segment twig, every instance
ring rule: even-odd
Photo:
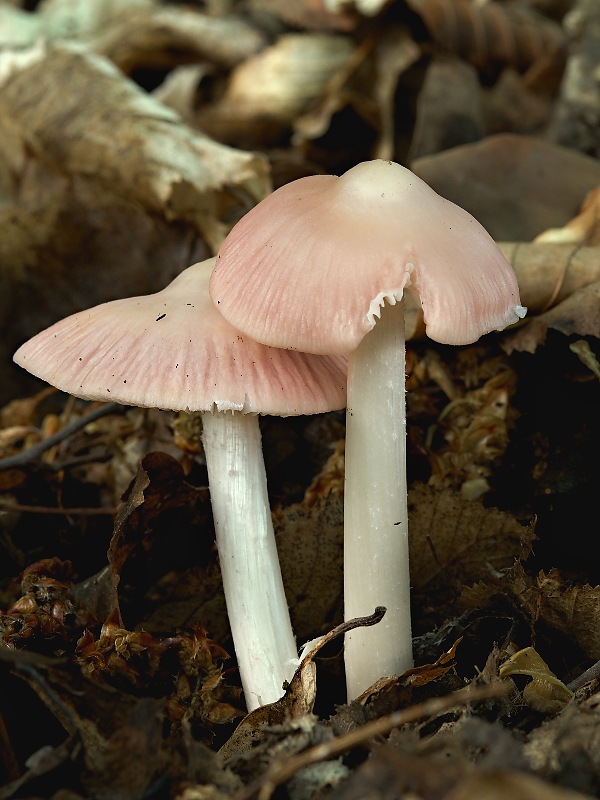
[[[457,706],[461,706],[501,696],[509,690],[509,685],[500,683],[481,687],[466,687],[440,698],[432,698],[409,708],[397,711],[368,723],[337,738],[310,748],[281,764],[276,764],[269,768],[263,776],[235,795],[233,800],[250,800],[255,794],[259,800],[269,800],[276,788],[294,775],[304,767],[342,755],[346,751],[378,736],[386,734],[396,727],[413,722],[425,717],[431,717],[445,712]]]
[[[76,516],[116,515],[117,509],[113,507],[109,508],[79,507],[68,508],[60,507],[36,506],[0,501],[0,509],[6,511],[24,513],[36,513],[52,515]]]
[[[63,441],[89,424],[104,416],[115,413],[124,407],[116,403],[106,403],[67,425],[59,431],[28,449],[12,456],[0,460],[0,471],[28,464],[37,461],[44,452]]]

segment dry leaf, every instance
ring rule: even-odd
[[[534,353],[538,346],[544,344],[549,329],[556,330],[565,335],[590,336],[600,339],[600,281],[591,284],[580,289],[558,305],[546,312],[530,320],[527,324],[508,336],[502,345],[508,354],[514,350],[525,352]]]
[[[458,492],[449,489],[437,490],[418,483],[409,492],[411,582],[417,594],[432,594],[440,588],[452,594],[458,592],[459,588],[494,575],[511,566],[515,560],[526,558],[530,552],[533,535],[532,530],[519,524],[512,515],[494,508],[485,508],[480,501],[464,500]]]
[[[269,146],[279,142],[291,129],[293,121],[321,97],[336,74],[344,69],[354,50],[353,41],[342,35],[315,33],[289,33],[279,37],[275,44],[253,57],[247,59],[233,70],[222,98],[213,104],[200,107],[195,118],[202,129],[221,141],[246,147]]]
[[[7,8],[5,3],[0,9],[0,49],[18,49],[30,46],[41,40],[50,41],[70,39],[84,39],[121,21],[128,20],[131,14],[143,10],[150,11],[157,7],[158,0],[97,0],[93,4],[83,0],[43,0],[37,5],[34,13],[14,8]]]
[[[231,13],[220,16],[203,13],[198,9],[182,7],[175,8],[161,7],[160,0],[96,0],[92,3],[87,0],[41,0],[34,13],[0,7],[0,48],[21,48],[34,45],[40,39],[48,42],[69,40],[83,42],[90,50],[108,58],[128,75],[136,68],[173,68],[179,64],[205,60],[226,67],[231,67],[260,50],[267,43],[267,37],[254,25],[242,17]]]
[[[336,9],[330,0],[286,0],[285,4],[278,0],[249,0],[248,6],[255,12],[267,12],[281,20],[293,28],[322,31],[321,32],[330,30],[347,31],[353,30],[357,26],[359,19],[358,15],[345,3]]]
[[[564,16],[564,29],[568,36],[569,56],[559,93],[555,98],[552,121],[545,133],[547,137],[568,147],[598,156],[600,145],[597,121],[600,92],[596,77],[600,62],[599,58],[600,36],[597,21],[598,7],[595,0],[578,0],[573,5],[570,13]]]
[[[600,588],[587,585],[571,585],[563,580],[559,572],[553,570],[546,573],[542,571],[537,578],[537,585],[540,595],[540,616],[548,625],[572,639],[587,656],[594,660],[600,660],[600,631],[597,624],[600,614]]]
[[[540,314],[570,297],[578,290],[600,280],[600,246],[581,246],[577,244],[539,241],[534,243],[500,242],[499,246],[514,269],[518,280],[521,298],[528,309],[528,317]]]
[[[566,42],[565,34],[558,24],[536,13],[528,5],[515,3],[505,4],[491,0],[482,4],[471,0],[407,0],[408,5],[421,16],[436,46],[442,49],[459,55],[483,70],[509,65],[523,72],[541,58],[553,57],[563,61]]]
[[[373,50],[373,57],[377,71],[377,79],[374,86],[374,94],[379,108],[379,131],[378,140],[374,150],[374,157],[393,161],[396,150],[397,118],[396,95],[402,77],[422,56],[422,49],[404,27],[390,26],[380,33],[377,45]]]
[[[528,242],[548,228],[562,226],[576,215],[587,192],[600,185],[600,164],[597,159],[535,137],[508,133],[487,136],[479,142],[460,146],[411,162],[411,169],[444,197],[469,211],[488,231],[496,241]]]
[[[284,585],[286,589],[294,631],[299,639],[311,638],[320,634],[329,626],[341,620],[343,581],[343,497],[333,492],[324,497],[320,497],[311,506],[301,503],[278,509],[274,513],[274,524]]]
[[[44,155],[67,175],[93,176],[98,183],[110,185],[117,194],[140,202],[151,212],[164,214],[166,218],[191,221],[216,250],[228,228],[223,221],[224,212],[231,214],[243,198],[247,208],[268,192],[265,161],[254,154],[243,153],[223,146],[181,124],[177,116],[128,81],[108,62],[73,46],[38,47],[25,68],[12,71],[4,81],[2,95],[3,113],[10,117],[13,146],[20,144],[22,161],[26,141],[36,156]],[[53,94],[52,85],[60,85],[60,98]]]
[[[359,13],[369,17],[378,15],[386,6],[390,4],[390,0],[323,0],[325,7],[333,12],[337,12],[345,10],[349,7],[355,8]]]
[[[13,59],[10,54],[0,55],[0,116],[4,121],[0,135],[0,257],[5,291],[10,293],[11,303],[2,304],[0,318],[2,370],[13,379],[25,381],[23,370],[8,369],[15,346],[63,316],[116,297],[150,293],[161,288],[186,266],[217,248],[232,222],[269,191],[266,160],[259,155],[240,152],[216,143],[181,123],[179,117],[127,80],[107,61],[70,45],[39,46]],[[6,379],[0,382],[5,392],[11,384]]]
[[[478,73],[473,66],[456,57],[438,56],[429,65],[417,101],[416,118],[408,158],[410,162],[454,147],[483,139],[485,131],[481,87]]]

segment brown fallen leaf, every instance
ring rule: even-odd
[[[600,632],[596,623],[600,614],[600,587],[587,585],[574,585],[565,581],[558,570],[552,570],[548,572],[541,571],[537,577],[537,588],[539,592],[540,615],[543,620],[554,629],[570,637],[590,659],[600,660]]]
[[[536,236],[549,228],[563,226],[576,215],[587,192],[600,185],[600,164],[597,159],[536,137],[509,133],[499,133],[487,136],[478,142],[448,149],[440,153],[412,161],[409,167],[444,197],[469,211],[488,231],[496,241],[529,242]]]
[[[578,243],[539,241],[533,243],[499,242],[500,248],[513,267],[517,276],[522,301],[527,305],[529,317],[538,315],[566,300],[578,290],[600,280],[600,247],[596,245],[582,245]]]
[[[512,515],[494,508],[486,508],[479,500],[464,500],[457,491],[447,489],[439,490],[417,483],[409,492],[411,581],[417,596],[436,596],[437,590],[452,595],[464,585],[473,584],[512,566],[514,561],[526,558],[530,552],[534,535],[532,529],[517,522]]]
[[[410,162],[426,157],[447,149],[482,139],[485,134],[483,99],[479,76],[476,69],[462,59],[445,53],[433,58],[427,69],[421,90],[418,95],[416,117],[408,158]]]
[[[600,145],[597,124],[590,124],[590,115],[596,113],[600,97],[598,85],[594,78],[600,64],[598,53],[600,42],[600,36],[596,22],[597,6],[593,0],[579,0],[574,8],[573,24],[565,26],[568,39],[569,57],[563,80],[555,100],[552,121],[545,133],[550,140],[558,142],[570,148],[598,156]]]
[[[327,626],[338,623],[342,617],[343,565],[343,497],[333,492],[324,497],[320,497],[309,505],[304,502],[275,510],[273,518],[283,579],[295,633],[300,640],[314,637],[324,632]]]
[[[269,191],[266,158],[225,147],[183,124],[179,117],[128,80],[107,60],[72,45],[46,45],[41,42],[16,58],[10,51],[0,55],[0,116],[3,122],[0,134],[0,253],[3,287],[12,299],[0,310],[0,395],[25,382],[23,371],[11,366],[11,356],[17,345],[43,328],[73,312],[116,297],[150,293],[163,287],[182,269],[217,248],[232,222]]]
[[[544,344],[549,328],[558,331],[566,336],[592,336],[600,339],[600,280],[578,290],[572,295],[548,311],[530,320],[528,324],[518,329],[504,340],[503,347],[509,355],[513,350],[524,352],[534,353],[538,347]]]
[[[353,30],[357,25],[360,18],[346,3],[336,9],[330,0],[288,0],[284,5],[278,0],[249,0],[248,6],[256,12],[266,12],[278,18],[294,28],[323,31],[332,30],[346,31]]]

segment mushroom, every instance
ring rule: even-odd
[[[21,346],[13,357],[17,364],[62,390],[85,399],[106,400],[145,407],[202,412],[203,435],[220,566],[231,629],[248,711],[282,697],[284,682],[290,680],[297,664],[297,650],[282,582],[268,498],[258,414],[292,415],[317,413],[345,407],[346,365],[345,358],[309,355],[264,346],[241,334],[222,318],[209,299],[208,282],[215,258],[186,268],[170,285],[156,294],[112,301],[73,315],[56,323]]]
[[[384,675],[400,674],[413,665],[411,630],[406,479],[404,289],[419,296],[429,337],[445,344],[469,344],[493,329],[503,329],[523,316],[515,274],[489,234],[470,214],[441,197],[410,171],[396,163],[377,160],[358,164],[340,177],[325,175],[304,177],[283,186],[260,202],[234,226],[221,246],[209,290],[220,311],[234,326],[267,345],[323,354],[349,354],[347,409],[344,545],[344,596],[346,619],[371,614],[375,606],[386,606],[387,614],[377,626],[353,630],[345,639],[345,654],[348,697],[353,699]]]

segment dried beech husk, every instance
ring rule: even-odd
[[[407,0],[407,4],[422,18],[435,46],[460,56],[481,69],[492,67],[512,66],[519,71],[524,71],[541,58],[556,58],[563,61],[566,38],[560,25],[528,9],[525,5],[505,4],[491,0],[480,4],[471,0]]]
[[[546,663],[533,647],[527,647],[515,653],[500,667],[499,673],[502,678],[510,677],[514,675],[525,675],[532,678],[523,691],[523,700],[532,708],[543,713],[555,714],[561,711],[571,699],[573,694],[567,686],[554,675]]]
[[[241,143],[246,147],[276,140],[289,128],[297,116],[307,110],[310,105],[323,95],[333,77],[344,67],[354,51],[354,45],[350,39],[340,34],[294,33],[281,36],[273,45],[239,65],[232,73],[223,97],[212,105],[202,108],[197,119],[201,128],[220,141]]]

